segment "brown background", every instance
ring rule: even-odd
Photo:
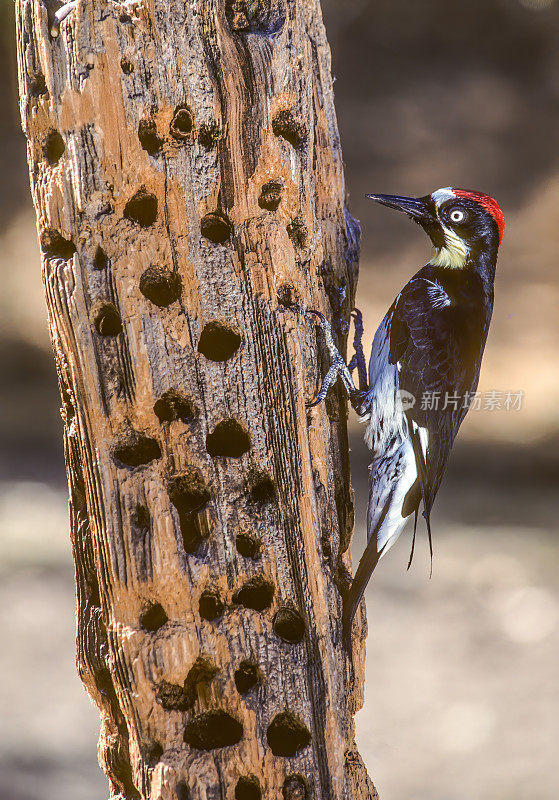
[[[368,590],[369,629],[366,708],[358,715],[358,741],[383,800],[550,800],[558,797],[559,685],[556,677],[559,648],[558,440],[559,250],[559,5],[550,0],[323,0],[336,78],[336,99],[351,208],[364,227],[358,304],[364,312],[369,342],[387,306],[412,273],[429,258],[429,242],[410,221],[364,200],[364,192],[420,194],[448,185],[479,189],[498,197],[508,223],[499,263],[494,320],[485,357],[481,390],[524,391],[522,411],[472,411],[463,427],[437,503],[434,576],[430,582],[424,536],[411,571],[405,572],[410,538],[407,533],[381,565]],[[0,643],[0,797],[5,800],[87,800],[106,796],[105,782],[96,764],[97,716],[74,674],[73,588],[56,379],[48,342],[33,215],[29,197],[24,142],[17,117],[11,0],[0,0],[1,46],[0,103]],[[354,553],[357,558],[363,545],[367,455],[358,425],[353,425],[353,477],[358,503]]]

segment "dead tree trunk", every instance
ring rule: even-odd
[[[55,37],[49,32],[53,14],[38,0],[16,0],[21,109],[42,253],[43,274],[62,397],[77,589],[78,665],[83,682],[101,711],[100,759],[115,797],[160,800],[259,798],[358,800],[377,796],[354,745],[353,714],[362,701],[363,648],[358,647],[354,675],[341,648],[341,595],[347,575],[352,519],[346,432],[347,405],[342,394],[330,397],[327,407],[306,413],[305,402],[316,389],[320,367],[314,330],[294,304],[320,309],[336,321],[342,342],[355,291],[359,229],[345,208],[341,153],[334,110],[329,52],[317,0],[126,0],[80,0]]]

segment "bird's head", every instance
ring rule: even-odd
[[[503,214],[497,202],[488,195],[478,192],[448,187],[436,190],[429,195],[418,198],[376,194],[365,195],[370,199],[406,214],[423,227],[436,249],[430,263],[434,265],[451,268],[461,268],[483,256],[489,256],[494,261],[503,236],[505,224]]]

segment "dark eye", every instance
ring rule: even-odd
[[[450,210],[449,214],[449,218],[453,223],[458,224],[463,222],[466,218],[466,214],[464,210],[460,208],[456,207]]]

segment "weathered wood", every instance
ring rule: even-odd
[[[317,0],[250,0],[243,2],[164,0],[82,0],[51,37],[49,13],[39,0],[16,0],[21,109],[41,246],[50,324],[62,395],[78,605],[78,666],[82,680],[101,711],[100,761],[109,778],[112,796],[127,798],[302,798],[360,800],[376,794],[354,745],[353,714],[362,702],[363,650],[358,644],[354,674],[341,647],[341,595],[347,580],[352,519],[346,435],[347,404],[342,394],[330,397],[326,409],[304,409],[320,375],[315,330],[293,304],[321,309],[338,323],[342,345],[355,289],[359,228],[345,208],[341,153],[334,111],[329,52]]]

